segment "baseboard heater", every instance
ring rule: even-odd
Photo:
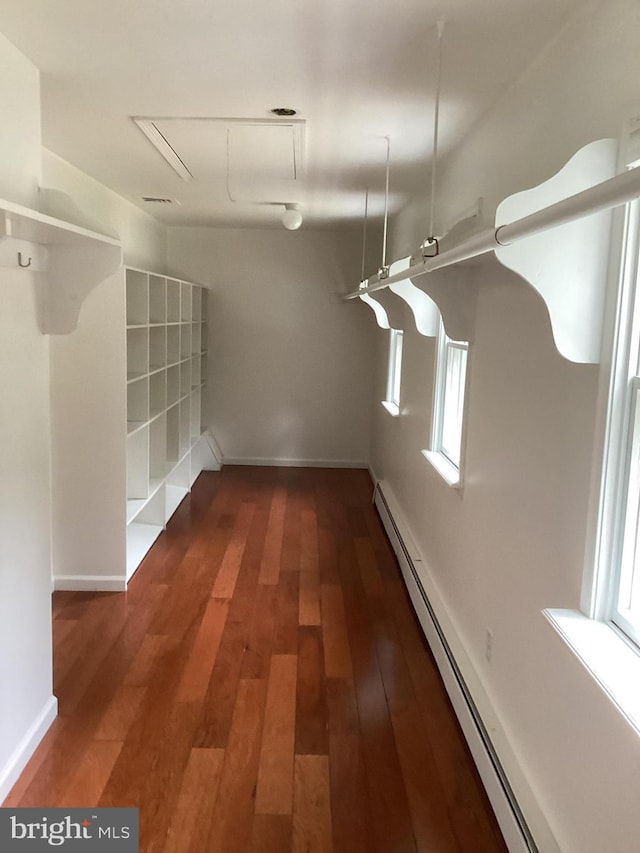
[[[397,558],[416,613],[439,669],[448,694],[476,764],[509,849],[510,853],[540,853],[496,752],[486,728],[416,569],[415,561],[399,528],[383,491],[381,482],[376,482],[373,500]]]

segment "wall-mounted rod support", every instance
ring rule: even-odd
[[[18,264],[20,268],[29,268],[32,263],[32,259],[33,258],[29,257],[26,263],[23,263],[23,257],[21,252],[18,252]]]
[[[387,135],[386,140],[387,146],[386,169],[385,196],[384,222],[383,229],[382,254],[382,263],[379,275],[386,278],[388,275],[388,268],[386,262],[387,234],[388,226],[388,207],[389,185],[390,163],[390,139]]]
[[[436,185],[437,165],[439,122],[441,92],[442,66],[444,21],[439,21],[437,25],[438,39],[438,53],[437,84],[434,117],[432,158],[430,205],[430,217],[428,235],[428,243],[435,243],[435,226],[434,222],[435,216]]]
[[[507,246],[519,240],[583,217],[621,205],[640,197],[640,167],[625,172],[509,224],[487,229],[433,258],[428,258],[412,264],[400,273],[376,282],[374,276],[366,291],[371,292],[382,289],[393,283],[415,277],[480,256],[500,246]],[[344,295],[346,299],[354,298],[362,294],[357,291]]]
[[[367,235],[368,204],[368,199],[369,191],[367,187],[365,195],[364,215],[363,234],[362,263],[361,270],[361,286],[364,286],[365,280],[366,247]]]

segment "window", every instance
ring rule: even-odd
[[[637,688],[640,675],[640,517],[640,202],[636,201],[626,206],[622,226],[622,249],[616,264],[617,285],[609,334],[611,368],[603,378],[608,384],[603,395],[607,402],[603,418],[602,468],[597,499],[597,522],[594,540],[587,555],[581,610],[548,609],[544,612],[550,622],[629,722],[640,732],[640,693]]]
[[[625,214],[619,288],[614,336],[608,407],[596,569],[592,595],[591,615],[613,624],[640,647],[640,285],[639,281],[640,221],[640,202],[628,204]]]
[[[468,342],[453,341],[446,334],[441,320],[437,342],[436,369],[430,449],[423,453],[450,485],[460,485],[464,412],[465,406]]]
[[[386,400],[382,403],[388,411],[395,416],[399,415],[402,355],[403,341],[403,333],[401,330],[391,329],[390,332]]]

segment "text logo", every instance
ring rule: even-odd
[[[0,851],[10,853],[35,853],[57,849],[79,853],[91,853],[95,851],[117,853],[138,853],[138,810],[133,808],[93,809],[61,809],[57,808],[37,809],[5,809],[0,809]]]

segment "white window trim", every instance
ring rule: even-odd
[[[431,450],[423,449],[422,454],[449,486],[455,488],[462,488],[462,483],[460,469],[451,463],[449,459],[440,452]]]
[[[465,457],[469,384],[469,358],[470,348],[467,342],[453,341],[447,337],[441,317],[438,330],[434,383],[433,405],[431,425],[430,446],[421,453],[449,486],[458,489],[462,489]],[[459,463],[458,466],[442,448],[442,436],[445,400],[446,378],[446,361],[447,351],[450,346],[465,348],[467,355],[465,369],[463,409]]]
[[[398,417],[400,414],[400,410],[399,406],[386,400],[382,400],[381,405],[394,417]]]
[[[381,401],[383,406],[392,416],[396,417],[400,415],[400,398],[403,341],[403,330],[390,329],[388,357],[386,396],[385,400]]]
[[[557,609],[547,609],[542,612],[564,641],[634,729],[640,734],[640,692],[637,686],[640,681],[640,656],[634,647],[608,623],[591,619],[578,611]]]

